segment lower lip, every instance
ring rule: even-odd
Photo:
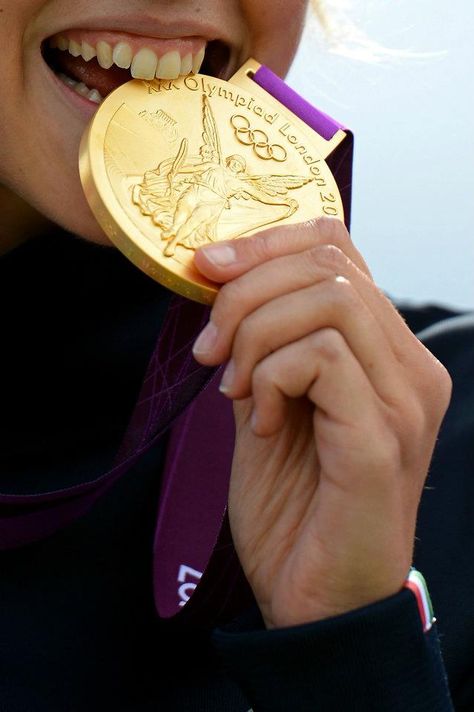
[[[53,77],[55,86],[59,88],[64,96],[82,113],[89,119],[95,114],[100,105],[93,102],[82,96],[62,82],[58,77],[45,62],[49,74]]]

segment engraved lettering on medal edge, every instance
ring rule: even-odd
[[[237,140],[242,144],[248,146],[252,146],[255,153],[258,157],[264,160],[274,160],[278,162],[284,162],[287,157],[287,152],[285,148],[278,144],[269,144],[269,136],[263,131],[258,129],[253,131],[250,127],[251,125],[247,117],[240,114],[234,114],[231,118],[231,123],[234,128]]]
[[[144,216],[149,216],[160,231],[161,240],[166,241],[163,252],[166,257],[173,257],[178,245],[194,250],[201,246],[218,240],[217,228],[224,211],[231,210],[235,200],[253,200],[264,205],[287,208],[285,213],[273,215],[256,226],[262,227],[289,217],[295,213],[299,206],[298,201],[288,197],[289,191],[299,189],[316,178],[291,175],[249,175],[246,170],[246,159],[237,153],[223,157],[219,134],[208,96],[202,92],[202,136],[203,142],[199,148],[199,155],[188,156],[188,138],[182,138],[177,154],[161,161],[157,167],[145,173],[142,182],[133,186],[132,200]],[[238,236],[254,225],[243,226],[231,236]]]
[[[178,122],[161,108],[153,112],[144,109],[138,113],[139,117],[142,118],[153,127],[158,129],[172,144],[178,137]]]

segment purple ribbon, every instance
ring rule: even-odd
[[[306,124],[328,141],[331,139],[339,129],[345,130],[342,124],[333,119],[328,115],[313,106],[291,88],[275,74],[270,70],[266,66],[262,65],[253,76],[253,80],[297,116]]]
[[[253,76],[253,80],[325,139],[330,140],[341,128],[346,134],[346,138],[325,161],[329,167],[337,183],[343,204],[345,223],[348,229],[350,228],[351,214],[351,198],[353,155],[354,142],[352,132],[330,116],[313,106],[299,95],[274,73],[266,67],[262,65]]]
[[[192,356],[192,344],[208,318],[208,309],[198,304],[175,297],[170,306],[147,370],[141,391],[113,468],[96,479],[68,488],[37,494],[26,495],[0,494],[0,549],[6,549],[27,544],[50,535],[86,512],[156,441],[169,427],[172,422],[209,381],[213,372],[198,365]]]

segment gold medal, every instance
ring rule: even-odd
[[[326,141],[249,78],[260,66],[251,59],[229,82],[201,74],[191,75],[174,80],[131,81],[114,91],[101,105],[83,137],[80,154],[80,173],[86,197],[97,220],[111,241],[139,268],[166,287],[190,299],[209,304],[213,302],[219,286],[204,278],[193,266],[194,251],[203,245],[249,235],[271,226],[296,223],[326,214],[343,219],[343,207],[335,180],[324,160],[345,136],[341,130],[332,141]]]

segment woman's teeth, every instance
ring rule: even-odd
[[[103,98],[99,92],[95,89],[90,89],[82,82],[78,82],[73,79],[62,73],[59,73],[57,76],[65,85],[72,89],[77,93],[82,96],[86,98],[92,102],[98,104],[102,104]]]
[[[129,69],[132,77],[138,79],[150,80],[155,78],[168,79],[174,79],[181,75],[198,72],[204,59],[205,51],[204,47],[196,54],[187,53],[183,58],[177,50],[170,51],[158,58],[155,52],[147,47],[142,47],[135,54],[131,46],[124,42],[120,42],[113,47],[108,42],[99,41],[95,47],[84,41],[80,43],[57,34],[49,43],[51,48],[67,51],[74,57],[81,57],[87,62],[96,57],[99,65],[105,69],[110,69],[113,65],[125,69]]]

